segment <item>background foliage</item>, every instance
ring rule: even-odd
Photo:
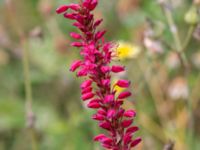
[[[136,48],[140,49],[139,53],[121,60],[120,63],[127,66],[128,72],[119,76],[124,76],[130,79],[133,83],[131,89],[134,94],[133,98],[125,102],[124,107],[137,109],[138,114],[135,123],[139,125],[141,129],[138,134],[142,136],[143,142],[135,149],[142,150],[159,150],[174,146],[174,150],[196,150],[200,149],[200,112],[199,108],[200,104],[200,76],[199,72],[200,66],[200,58],[199,45],[200,35],[198,23],[199,23],[198,0],[178,0],[174,1],[170,0],[109,0],[100,0],[99,8],[95,11],[96,18],[104,18],[104,23],[101,27],[107,29],[107,39],[115,41],[124,41],[131,45],[131,51],[136,51]],[[92,142],[92,137],[97,134],[99,130],[96,123],[90,119],[92,111],[87,109],[80,99],[80,94],[79,85],[82,79],[77,79],[73,73],[70,73],[68,69],[71,62],[79,57],[77,49],[70,48],[69,44],[72,39],[69,36],[69,32],[76,30],[70,22],[55,14],[55,8],[62,4],[74,1],[70,0],[0,0],[0,150],[32,150],[32,142],[27,126],[24,83],[23,64],[23,48],[29,52],[31,84],[33,93],[33,111],[36,117],[35,124],[34,139],[38,149],[45,150],[100,150],[99,145]],[[177,26],[181,47],[185,49],[179,53],[176,39],[170,23],[170,15]]]

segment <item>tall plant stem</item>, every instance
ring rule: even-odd
[[[172,14],[170,9],[165,6],[163,8],[168,24],[170,28],[171,33],[173,37],[176,49],[176,51],[179,55],[181,62],[185,70],[185,67],[187,70],[188,66],[188,62],[185,55],[182,50],[181,40],[180,39],[178,30],[173,18]]]
[[[21,47],[23,51],[23,66],[24,78],[25,96],[25,101],[26,119],[28,127],[28,132],[31,140],[31,144],[32,150],[38,150],[37,143],[37,141],[35,129],[35,117],[32,108],[32,93],[30,75],[29,62],[28,47],[29,49],[28,42],[28,41],[21,27],[18,23],[16,19],[17,18],[16,14],[14,10],[15,10],[12,0],[5,0],[6,8],[7,11],[9,16],[10,23],[12,24],[13,28],[18,36],[20,41]]]
[[[28,42],[25,36],[22,35],[20,41],[21,39],[21,43],[23,51],[23,67],[24,77],[25,95],[26,101],[25,103],[26,115],[28,130],[31,140],[32,150],[38,150],[37,145],[37,141],[35,129],[35,118],[32,107],[32,92],[30,76],[29,60],[28,49]]]
[[[185,55],[183,51],[186,49],[192,36],[193,30],[194,30],[194,26],[192,26],[190,27],[184,43],[185,44],[181,45],[181,41],[179,35],[178,30],[173,18],[171,10],[165,6],[163,6],[164,12],[169,26],[171,31],[172,35],[173,36],[176,48],[176,51],[179,55],[181,61],[185,70],[186,69],[188,68],[188,62]],[[188,129],[189,140],[190,146],[193,146],[194,139],[194,121],[193,114],[192,99],[188,98],[187,103],[187,107],[189,114],[189,131]],[[187,77],[187,74],[186,71],[184,75]]]

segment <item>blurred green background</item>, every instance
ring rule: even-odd
[[[71,40],[69,33],[77,30],[71,26],[71,22],[56,14],[55,10],[59,5],[74,2],[79,2],[76,0],[0,0],[0,150],[31,150],[33,141],[30,132],[27,127],[27,121],[34,121],[34,138],[37,149],[44,150],[101,150],[99,144],[92,141],[93,136],[101,132],[96,122],[91,120],[90,117],[94,112],[86,108],[84,103],[80,99],[80,94],[79,85],[83,79],[76,78],[75,74],[69,72],[69,67],[73,60],[79,58],[79,50],[73,48],[69,46]],[[135,122],[141,129],[137,134],[143,138],[143,142],[134,149],[141,150],[171,150],[172,146],[175,150],[200,150],[200,144],[200,62],[200,48],[199,43],[200,37],[199,12],[199,0],[158,0],[99,0],[99,5],[94,13],[96,18],[103,18],[105,23],[99,28],[106,28],[107,32],[106,36],[107,40],[118,42],[122,49],[129,45],[128,49],[133,52],[131,56],[119,61],[115,60],[114,63],[120,63],[127,66],[127,72],[113,77],[115,78],[126,77],[130,79],[132,83],[131,91],[133,92],[133,97],[126,101],[123,107],[136,109],[138,113]],[[24,54],[24,50],[29,51],[29,65],[33,99],[33,112],[36,116],[30,120],[26,119],[27,112],[26,109],[23,66],[24,66],[23,58]],[[174,31],[173,21],[177,26],[180,43],[178,44],[176,40],[176,30]],[[179,46],[180,45],[183,52],[179,53]],[[172,23],[169,19],[173,19]],[[123,45],[119,43],[127,43]]]

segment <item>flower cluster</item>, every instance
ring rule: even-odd
[[[111,65],[112,56],[114,45],[110,42],[104,42],[104,35],[107,31],[100,31],[96,29],[101,23],[103,19],[95,20],[92,12],[98,4],[98,0],[85,0],[77,4],[62,5],[56,10],[58,14],[63,14],[66,19],[74,20],[73,26],[77,27],[80,31],[80,33],[70,33],[71,37],[78,41],[71,43],[72,46],[77,47],[81,49],[80,53],[83,59],[74,61],[74,62],[71,66],[70,71],[76,71],[78,77],[84,77],[88,78],[81,84],[81,92],[83,101],[88,101],[87,105],[89,108],[96,109],[96,114],[92,115],[92,119],[99,121],[99,126],[107,131],[107,135],[103,134],[100,134],[94,137],[94,141],[99,141],[104,148],[115,150],[129,150],[137,145],[141,140],[141,138],[133,139],[133,134],[138,130],[138,126],[132,126],[133,120],[136,114],[135,110],[124,110],[122,106],[124,99],[132,95],[130,91],[126,90],[120,93],[116,93],[115,86],[118,86],[124,88],[129,88],[130,82],[126,80],[119,80],[111,87],[111,73],[117,73],[125,71],[125,66]]]

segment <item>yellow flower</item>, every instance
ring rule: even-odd
[[[116,50],[117,58],[121,60],[127,59],[130,58],[136,58],[141,50],[139,46],[135,44],[132,44],[128,42],[120,41],[118,46]]]

